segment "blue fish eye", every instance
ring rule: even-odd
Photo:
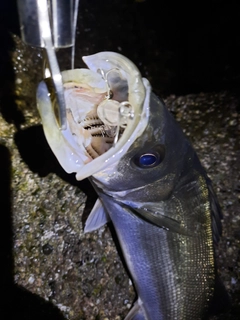
[[[157,159],[156,155],[151,153],[148,153],[141,155],[139,159],[139,164],[141,167],[145,167],[154,166],[155,162],[156,164]]]
[[[165,149],[163,145],[156,145],[151,148],[147,148],[144,150],[135,154],[132,159],[131,162],[134,166],[143,169],[149,169],[153,168],[157,166],[163,161],[165,154]]]

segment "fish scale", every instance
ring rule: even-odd
[[[210,227],[201,234],[194,237],[189,237],[175,233],[168,232],[149,223],[145,223],[140,219],[136,218],[132,213],[99,192],[100,197],[113,223],[118,236],[125,259],[132,275],[140,299],[147,302],[144,306],[146,314],[146,319],[156,320],[167,319],[202,319],[208,307],[208,302],[213,294],[215,275],[213,255],[213,247],[211,237],[211,227]],[[207,220],[210,220],[210,208],[205,205],[208,200],[206,193],[207,188],[203,186],[203,192],[199,194],[199,216],[205,215],[202,210],[203,206],[205,211],[206,226],[211,226]],[[181,198],[178,202],[170,200],[171,206],[166,205],[167,211],[176,212],[186,210],[185,206],[190,207],[191,201],[188,197],[187,201]],[[194,196],[192,203],[195,207],[196,198]],[[205,307],[198,308],[199,304]],[[206,236],[209,238],[206,243]],[[196,191],[199,190],[196,185]],[[181,207],[178,206],[180,201]],[[190,220],[188,224],[192,224]],[[148,276],[144,278],[147,273]]]
[[[137,299],[125,320],[206,320],[210,314],[222,310],[213,310],[217,294],[228,300],[225,289],[219,280],[214,254],[214,247],[220,238],[222,214],[210,181],[191,144],[161,99],[152,93],[150,83],[142,77],[135,65],[124,56],[111,52],[104,52],[83,58],[90,70],[88,74],[87,69],[66,71],[65,76],[69,82],[78,78],[87,85],[94,84],[90,92],[102,92],[106,81],[99,76],[98,69],[103,70],[103,75],[116,68],[121,70],[121,79],[117,73],[111,72],[107,82],[110,91],[114,86],[114,95],[118,95],[118,89],[131,108],[131,116],[126,117],[126,124],[122,133],[106,151],[95,158],[84,160],[86,155],[81,143],[82,139],[81,132],[78,140],[74,141],[72,118],[67,118],[70,122],[66,132],[60,132],[52,110],[47,88],[44,83],[40,83],[38,90],[38,107],[42,118],[45,135],[53,151],[66,172],[75,172],[78,180],[88,177],[99,196],[86,222],[84,231],[89,232],[97,229],[109,221],[113,223],[125,260],[136,290]],[[108,108],[112,105],[111,96],[101,98],[101,94],[98,101],[102,108],[103,122],[108,119]],[[104,137],[98,137],[99,148],[104,145]],[[84,117],[84,105],[79,105],[80,111]],[[87,108],[85,113],[94,111]],[[121,123],[113,125],[119,127]],[[118,111],[115,107],[114,114]]]

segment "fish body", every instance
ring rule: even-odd
[[[68,172],[76,172],[77,179],[89,178],[99,197],[86,223],[85,232],[95,230],[111,219],[116,231],[126,263],[131,275],[138,298],[125,320],[205,319],[215,295],[217,278],[213,244],[218,242],[221,232],[221,212],[210,182],[193,148],[164,104],[151,90],[149,82],[142,78],[136,66],[126,58],[116,53],[103,52],[83,59],[91,70],[68,71],[62,74],[66,90],[66,100],[68,116],[68,128],[65,133],[59,130],[47,92],[48,88],[44,82],[40,83],[37,94],[38,106],[47,140],[62,166]]]

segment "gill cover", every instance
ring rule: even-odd
[[[39,85],[37,91],[37,106],[41,117],[45,135],[51,148],[64,170],[69,173],[76,172],[77,179],[81,180],[103,170],[108,166],[118,162],[135,140],[140,136],[147,126],[149,113],[149,97],[151,89],[149,83],[146,79],[142,79],[138,69],[129,59],[117,53],[111,52],[101,52],[90,56],[82,57],[89,69],[65,70],[62,74],[65,91],[65,96],[67,112],[67,130],[60,131],[54,112],[54,103],[47,85],[43,80]]]

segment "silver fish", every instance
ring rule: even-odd
[[[210,182],[193,148],[164,104],[152,91],[148,80],[141,77],[138,69],[130,60],[119,54],[111,52],[103,52],[82,58],[89,69],[79,69],[66,71],[62,73],[65,90],[65,97],[67,109],[67,130],[60,131],[55,116],[53,103],[46,82],[40,82],[37,93],[37,104],[41,116],[45,134],[49,144],[63,168],[68,172],[75,172],[78,181],[88,177],[97,191],[99,197],[86,223],[85,232],[95,230],[111,220],[113,224],[137,293],[137,300],[125,320],[159,320],[172,319],[180,320],[204,319],[207,315],[216,290],[217,277],[214,255],[214,243],[218,242],[221,232],[221,212]]]

